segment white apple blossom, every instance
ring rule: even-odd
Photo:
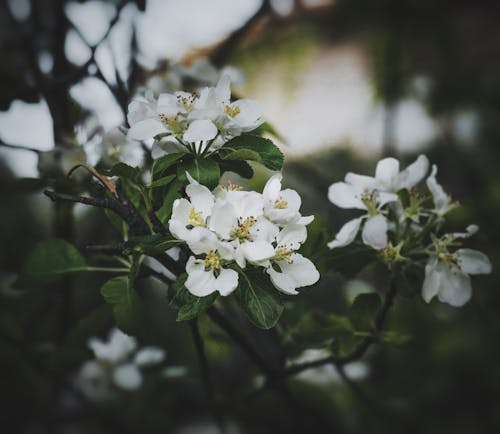
[[[425,268],[425,278],[422,290],[422,295],[425,301],[430,302],[436,295],[440,301],[456,307],[461,306],[468,302],[471,297],[472,292],[470,275],[483,274],[490,274],[492,269],[491,262],[485,254],[476,250],[464,248],[458,250],[452,254],[444,252],[436,256],[431,256]]]
[[[120,128],[116,127],[107,132],[100,143],[96,147],[99,156],[99,160],[105,164],[111,166],[119,162],[122,162],[134,167],[139,167],[142,165],[144,157],[144,153],[140,144],[136,141],[128,139],[127,135],[122,132]]]
[[[111,331],[107,342],[95,337],[88,340],[88,346],[93,351],[95,359],[87,361],[83,364],[78,373],[75,384],[87,398],[97,401],[107,400],[114,396],[117,388],[128,391],[136,390],[142,385],[143,377],[140,368],[162,363],[165,358],[165,353],[163,349],[151,346],[142,348],[137,351],[137,341],[132,337],[126,335],[115,327]]]
[[[453,201],[452,203],[452,198],[445,192],[441,185],[437,182],[436,178],[437,172],[437,166],[433,164],[432,168],[431,175],[427,178],[426,183],[432,195],[434,206],[434,212],[441,217],[457,206]]]

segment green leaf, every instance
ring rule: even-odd
[[[379,339],[383,342],[391,344],[400,347],[404,346],[412,340],[412,336],[408,334],[402,333],[395,331],[386,331],[379,334]]]
[[[170,183],[176,176],[177,175],[173,174],[161,178],[155,181],[150,184],[150,187],[153,188],[164,186]]]
[[[216,292],[204,297],[196,297],[189,292],[185,286],[185,282],[187,278],[187,274],[183,273],[169,286],[167,296],[168,303],[173,307],[178,309],[177,321],[183,321],[195,318],[208,309],[216,300],[218,293]]]
[[[210,159],[203,158],[201,159],[196,159],[185,162],[178,166],[177,171],[178,179],[186,185],[187,185],[188,181],[186,173],[187,172],[196,180],[201,184],[208,187],[210,189],[214,188],[218,185],[220,178],[220,169],[218,164],[214,161]]]
[[[110,304],[113,308],[113,313],[118,327],[127,334],[137,334],[142,327],[143,313],[144,315],[142,301],[130,284],[129,278],[125,276],[120,276],[107,281],[101,288],[101,292],[106,302]]]
[[[163,202],[161,206],[156,213],[159,220],[164,224],[166,224],[172,213],[172,207],[175,200],[180,197],[181,190],[185,184],[177,178],[169,187],[167,192],[164,197]]]
[[[235,173],[239,175],[244,178],[249,179],[253,177],[254,173],[253,169],[247,161],[241,160],[220,160],[219,165],[222,172],[230,171]]]
[[[272,284],[267,276],[260,270],[254,270],[249,269],[239,273],[239,280],[238,287],[236,292],[240,305],[251,322],[256,326],[263,329],[270,329],[277,323],[284,309],[284,305],[279,292]]]
[[[85,260],[76,248],[66,241],[59,239],[51,239],[37,244],[26,260],[22,268],[20,279],[16,284],[17,287],[28,286],[35,284],[45,284],[56,280],[66,273],[84,271],[88,268]]]
[[[376,259],[376,251],[361,243],[355,242],[347,246],[330,250],[330,253],[325,254],[325,258],[326,265],[334,271],[341,273],[346,277],[352,277],[357,275],[363,268]]]
[[[397,289],[397,293],[403,297],[412,298],[420,294],[424,277],[424,269],[422,268],[412,267],[414,268],[405,269],[401,270],[395,277],[395,284]]]
[[[127,234],[128,230],[128,224],[117,214],[115,212],[108,209],[104,209],[104,213],[114,228],[119,231],[120,234],[124,236]]]
[[[175,163],[181,159],[181,158],[187,154],[183,152],[175,153],[166,155],[154,160],[152,167],[152,179],[155,180],[167,169],[171,167]]]
[[[120,162],[120,163],[115,164],[112,168],[108,170],[106,174],[109,176],[117,176],[121,178],[126,178],[133,181],[137,183],[140,179],[141,172],[139,168],[130,166],[124,163]]]
[[[277,146],[270,140],[262,137],[248,134],[245,134],[234,138],[226,143],[218,152],[220,157],[224,160],[239,160],[239,159],[256,161],[262,164],[272,170],[279,170],[283,167],[284,156]]]
[[[358,331],[365,331],[370,332],[373,328],[375,318],[381,306],[381,300],[379,295],[375,293],[365,293],[357,296],[352,305],[349,314],[349,318],[354,327]]]
[[[183,244],[183,241],[174,238],[170,235],[154,234],[150,235],[135,237],[131,237],[125,244],[123,253],[127,255],[132,254],[133,252],[142,254],[153,255],[164,252],[173,247]]]
[[[260,125],[257,129],[252,131],[252,135],[253,134],[261,135],[266,133],[271,135],[278,139],[280,141],[284,143],[286,141],[285,140],[281,134],[275,129],[275,127],[268,122],[264,122],[264,123]]]

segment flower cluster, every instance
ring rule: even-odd
[[[196,154],[204,154],[217,149],[230,139],[255,129],[263,123],[261,108],[259,102],[249,99],[242,99],[231,102],[230,75],[223,75],[215,87],[205,87],[196,93],[181,91],[160,94],[157,99],[150,94],[132,101],[128,109],[128,122],[130,126],[128,137],[135,140],[142,140],[157,139],[153,150],[154,156],[178,150],[188,150]]]
[[[225,296],[235,290],[238,284],[238,271],[246,268],[248,264],[265,269],[275,287],[280,291],[287,294],[297,294],[296,288],[312,285],[318,281],[319,273],[312,262],[296,252],[307,237],[306,225],[313,221],[313,216],[303,217],[300,213],[301,199],[296,191],[289,189],[281,190],[281,175],[275,175],[270,178],[261,194],[254,191],[243,191],[233,184],[216,188],[213,192],[193,179],[187,174],[190,182],[186,189],[187,198],[177,199],[173,205],[172,217],[169,222],[170,232],[177,238],[185,241],[193,254],[189,259],[186,266],[188,277],[184,285],[194,296],[206,296],[216,291]]]
[[[116,387],[123,390],[137,390],[142,384],[143,378],[141,368],[157,365],[165,360],[165,353],[163,349],[156,347],[144,347],[137,351],[137,343],[136,339],[125,334],[115,327],[109,334],[109,340],[105,342],[95,337],[89,340],[88,345],[94,354],[95,358],[84,363],[80,369],[76,381],[76,385],[87,398],[97,401],[105,400],[113,397]]]
[[[348,173],[343,182],[334,183],[329,187],[328,197],[331,202],[342,208],[352,208],[363,210],[364,214],[346,223],[328,245],[332,249],[346,246],[352,243],[361,230],[361,239],[364,244],[380,252],[382,258],[390,266],[399,261],[404,261],[413,265],[419,266],[422,260],[426,262],[422,296],[428,303],[435,295],[441,301],[454,306],[461,306],[471,298],[471,285],[469,275],[491,273],[491,264],[486,255],[475,250],[460,248],[462,241],[477,232],[478,228],[474,225],[469,226],[466,232],[438,235],[445,215],[457,205],[436,180],[437,168],[435,164],[425,182],[431,195],[423,194],[415,188],[427,176],[429,169],[429,160],[421,154],[414,163],[400,172],[399,161],[393,158],[387,158],[378,162],[374,177]]]

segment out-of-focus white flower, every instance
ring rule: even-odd
[[[134,167],[139,167],[143,164],[144,154],[143,150],[138,142],[130,140],[117,126],[105,134],[101,142],[97,147],[100,159],[100,161],[109,166],[111,166],[119,162],[122,162]]]
[[[87,161],[87,156],[83,147],[77,144],[69,146],[56,145],[53,150],[41,152],[40,151],[38,163],[38,169],[42,174],[53,173],[59,173],[65,175],[74,167],[79,164],[85,164]],[[83,176],[76,172],[74,176]]]
[[[437,215],[442,217],[456,206],[456,204],[452,202],[452,198],[445,192],[441,185],[437,182],[436,178],[437,172],[437,166],[433,164],[432,168],[431,175],[427,178],[426,183],[432,195],[434,206],[434,210]]]
[[[429,259],[425,268],[425,278],[422,290],[422,296],[427,303],[436,296],[441,301],[456,307],[461,306],[468,302],[471,297],[472,292],[470,275],[483,274],[490,274],[492,269],[491,263],[487,256],[481,252],[475,250],[463,248],[458,250],[452,254],[444,252]]]
[[[90,399],[97,401],[104,401],[114,397],[118,388],[123,390],[132,391],[137,389],[142,385],[143,379],[141,368],[162,363],[165,358],[165,353],[163,349],[156,347],[145,347],[137,351],[137,342],[134,338],[127,335],[115,328],[111,330],[108,341],[103,341],[98,338],[90,338],[88,344],[96,359],[87,361],[80,368],[75,382],[76,386]]]

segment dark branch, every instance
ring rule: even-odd
[[[224,425],[222,416],[216,400],[214,386],[207,357],[205,352],[203,339],[200,333],[197,319],[192,319],[189,323],[193,340],[197,355],[200,371],[207,395],[207,398],[214,418],[222,434],[224,431]]]
[[[33,152],[39,154],[41,153],[41,151],[37,149],[21,145],[11,144],[9,144],[5,142],[2,140],[0,140],[0,146],[12,149],[26,151]]]
[[[372,344],[377,343],[377,336],[383,329],[387,316],[388,312],[392,306],[397,292],[394,278],[391,278],[390,286],[383,303],[374,321],[374,326],[371,335],[366,337],[348,354],[342,357],[337,357],[335,354],[312,361],[290,366],[284,371],[284,376],[292,376],[305,370],[321,366],[331,363],[338,367],[359,359],[363,357]]]

